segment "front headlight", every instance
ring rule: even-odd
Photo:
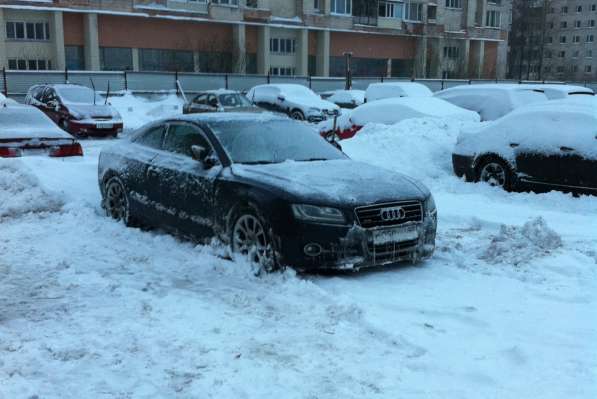
[[[426,216],[435,216],[437,213],[436,205],[434,199],[433,195],[430,194],[427,198],[424,203],[424,208]]]
[[[305,204],[292,204],[292,210],[295,218],[300,220],[319,223],[342,224],[346,223],[346,220],[343,214],[339,209],[328,207],[323,207]]]
[[[318,108],[309,108],[308,110],[308,114],[311,115],[320,115],[322,114],[322,110]]]

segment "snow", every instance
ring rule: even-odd
[[[368,86],[365,96],[367,102],[388,98],[401,97],[431,97],[433,94],[431,90],[426,86],[422,84],[413,82],[386,82],[384,83],[373,83]]]
[[[594,91],[587,87],[571,85],[559,84],[525,84],[524,88],[527,87],[533,89],[542,91],[550,100],[563,99],[569,96],[590,96],[594,95]]]
[[[345,104],[351,104],[360,105],[364,103],[365,91],[361,90],[338,90],[333,92],[333,94],[327,98],[327,101],[338,104],[338,103]]]
[[[476,113],[451,104],[448,102],[440,99],[429,97],[403,97],[399,98],[390,98],[367,103],[354,109],[351,116],[351,120],[355,125],[363,126],[368,123],[393,124],[407,119],[427,117],[438,117],[442,118],[449,117],[455,119],[466,121],[478,121],[479,117]]]
[[[458,86],[437,92],[434,96],[466,109],[478,112],[482,121],[486,121],[495,120],[505,115],[515,109],[533,103],[548,101],[545,94],[534,91],[525,85],[511,84],[474,84]]]
[[[162,117],[168,117],[182,114],[182,108],[184,104],[183,99],[172,93],[166,93],[147,97],[143,97],[126,92],[116,93],[109,98],[109,102],[118,112],[123,119],[125,131],[136,129],[145,124]]]
[[[0,397],[13,398],[189,398],[420,398],[589,399],[597,397],[597,264],[597,198],[552,192],[544,194],[510,193],[482,184],[466,183],[453,176],[449,159],[460,130],[476,123],[448,119],[424,118],[404,120],[394,125],[367,125],[353,139],[342,141],[345,152],[353,158],[418,178],[433,191],[438,209],[439,225],[436,254],[428,262],[353,274],[299,276],[291,271],[256,277],[247,263],[222,258],[227,250],[217,245],[197,245],[161,232],[128,228],[105,217],[99,206],[96,163],[100,149],[115,141],[84,141],[84,157],[58,159],[38,156],[0,161]],[[165,106],[160,118],[173,111]],[[143,111],[153,107],[141,101]]]
[[[50,119],[42,112],[34,107],[26,105],[10,105],[4,106],[0,106],[0,139],[6,140],[9,139],[35,138],[57,138],[72,139],[72,136],[56,126],[54,122]]]
[[[321,110],[338,110],[339,108],[336,104],[322,99],[315,93],[308,88],[298,84],[268,84],[256,86],[249,90],[246,97],[253,103],[263,103],[278,104],[285,108],[299,107],[306,115],[311,114],[310,110],[318,109]]]

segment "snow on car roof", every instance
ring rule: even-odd
[[[415,97],[428,97],[432,96],[432,91],[426,86],[420,83],[412,82],[385,82],[381,83],[371,83],[366,90],[368,102],[379,98],[387,98],[389,93],[399,94],[400,96]]]
[[[477,90],[483,90],[492,89],[512,91],[524,90],[533,91],[532,85],[512,83],[484,83],[482,84],[468,84],[460,85],[448,88],[437,93],[442,93],[454,91]]]
[[[594,91],[587,87],[573,85],[555,84],[525,84],[524,86],[532,88],[533,90],[537,90],[541,91],[550,99],[561,99],[571,95],[581,94],[582,95],[594,95]]]
[[[55,125],[53,121],[46,116],[43,112],[34,107],[26,105],[7,105],[0,107],[0,126],[3,126],[0,130],[0,139],[16,139],[39,138],[74,138]]]
[[[207,123],[220,122],[235,121],[258,122],[265,122],[275,120],[289,120],[287,117],[274,114],[270,112],[256,113],[230,112],[225,113],[219,112],[214,112],[210,113],[202,113],[178,115],[173,119],[180,120],[185,120],[193,122],[203,122]],[[171,120],[174,118],[169,118],[166,120]]]
[[[475,112],[464,109],[441,99],[430,97],[396,97],[370,102],[356,108],[352,114],[351,119],[354,124],[361,126],[371,122],[376,123],[389,124],[393,124],[406,119],[426,117],[452,117],[463,120],[472,121],[479,121],[479,115]]]

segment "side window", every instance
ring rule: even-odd
[[[174,124],[169,126],[168,132],[165,140],[163,149],[167,151],[192,157],[191,145],[199,145],[209,150],[211,147],[210,145],[199,128],[188,124]]]
[[[165,131],[165,125],[161,125],[152,128],[141,134],[135,141],[136,143],[144,145],[156,149],[160,149],[162,145],[163,136]]]
[[[206,101],[206,94],[199,94],[193,101],[193,103],[201,105],[205,105]]]
[[[210,94],[208,97],[208,105],[211,107],[218,107],[218,102],[216,97],[214,94]]]
[[[58,99],[57,96],[55,92],[52,88],[47,88],[45,92],[43,98],[44,96],[43,102],[47,104],[49,102],[54,100],[55,101],[59,100]]]

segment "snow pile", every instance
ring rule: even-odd
[[[453,176],[451,156],[454,145],[461,128],[476,124],[470,124],[446,118],[420,118],[418,119],[409,119],[393,125],[369,124],[359,131],[355,137],[341,142],[344,152],[353,159],[400,172],[425,182],[442,177]]]
[[[29,172],[20,161],[0,159],[0,220],[6,217],[16,217],[29,212],[48,212],[60,210],[64,202],[57,196],[45,190],[41,185],[37,177]]]
[[[527,263],[536,258],[549,255],[555,250],[562,247],[562,240],[559,234],[550,228],[542,217],[537,217],[526,222],[522,227],[502,225],[498,234],[491,237],[491,241],[489,245],[481,255],[480,258],[491,264],[510,264],[516,266],[522,264]]]
[[[159,95],[145,96],[134,95],[130,92],[123,92],[122,95],[111,96],[109,102],[118,112],[123,119],[125,131],[136,129],[149,122],[162,118],[181,114],[184,103],[183,99],[172,93]]]

